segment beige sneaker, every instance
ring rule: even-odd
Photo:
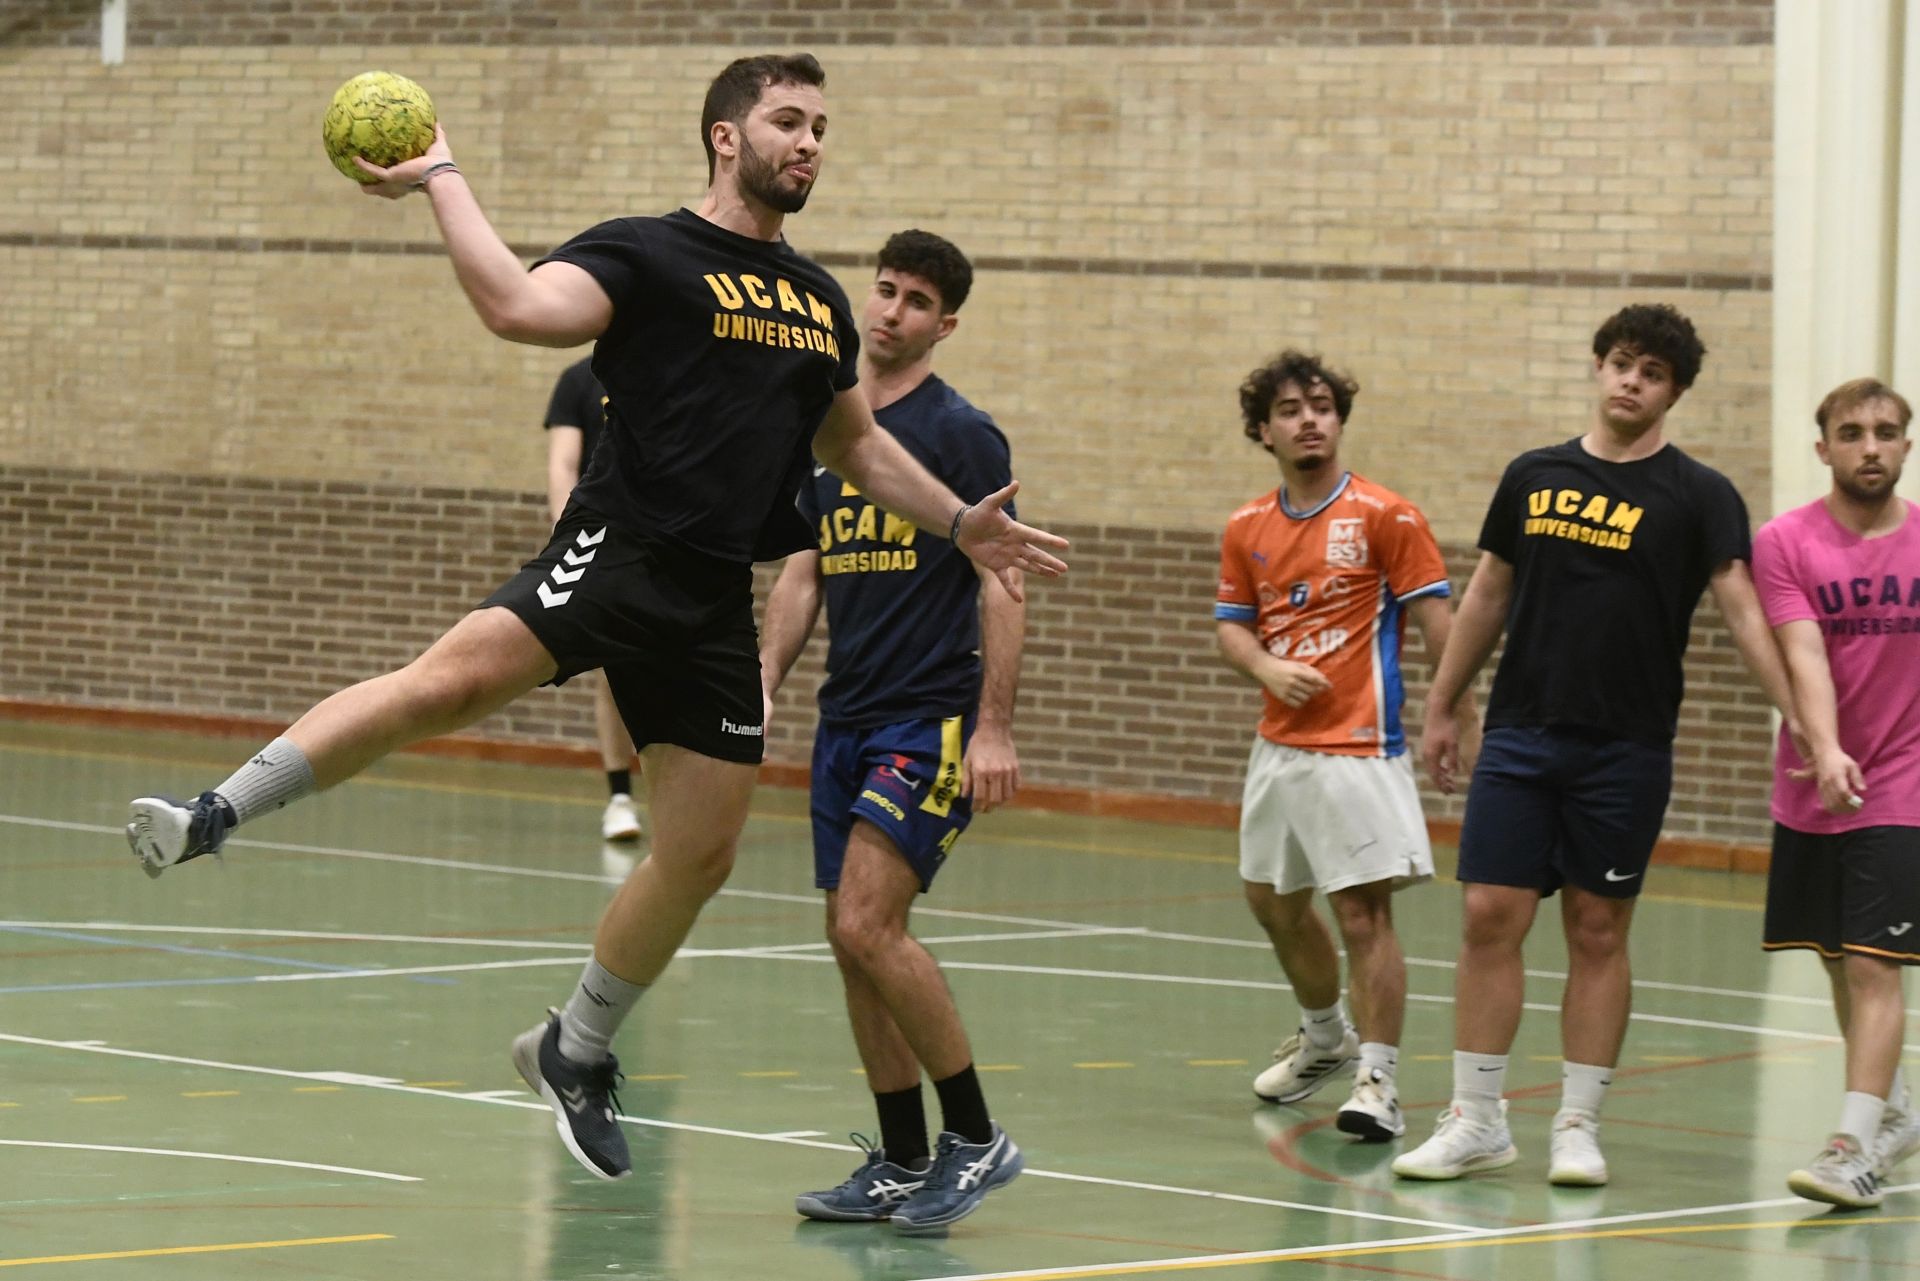
[[[1488,1124],[1470,1120],[1452,1103],[1441,1114],[1432,1137],[1415,1149],[1396,1158],[1391,1167],[1393,1173],[1403,1178],[1434,1181],[1454,1179],[1473,1172],[1498,1169],[1514,1163],[1518,1156],[1506,1119],[1507,1101],[1502,1099],[1497,1120]]]
[[[1810,1200],[1851,1208],[1873,1208],[1883,1203],[1883,1193],[1873,1157],[1862,1149],[1852,1136],[1836,1133],[1831,1135],[1825,1148],[1804,1168],[1793,1171],[1787,1178],[1788,1188],[1797,1195]]]
[[[635,841],[641,838],[642,829],[632,797],[625,794],[614,794],[609,801],[602,815],[602,833],[604,841]]]
[[[1253,1087],[1257,1096],[1267,1102],[1287,1104],[1303,1100],[1319,1089],[1329,1078],[1351,1066],[1358,1059],[1359,1043],[1355,1029],[1346,1027],[1339,1045],[1329,1049],[1317,1048],[1307,1040],[1303,1030],[1294,1032],[1273,1054],[1274,1064],[1256,1077]]]

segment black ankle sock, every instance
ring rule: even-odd
[[[970,1063],[966,1068],[950,1077],[934,1082],[943,1113],[943,1130],[959,1135],[967,1144],[982,1144],[991,1140],[991,1122],[974,1066]]]
[[[607,770],[606,775],[611,795],[631,795],[631,769]]]
[[[912,1087],[899,1091],[874,1093],[881,1131],[881,1146],[888,1160],[909,1169],[930,1156],[921,1086],[917,1083]]]

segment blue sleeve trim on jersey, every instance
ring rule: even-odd
[[[1421,587],[1395,597],[1396,602],[1403,603],[1420,597],[1431,596],[1446,598],[1451,596],[1451,589],[1450,582],[1444,579],[1434,583]]]
[[[1257,607],[1249,605],[1239,605],[1216,601],[1214,608],[1214,617],[1216,621],[1227,621],[1252,623],[1257,621],[1258,613]]]

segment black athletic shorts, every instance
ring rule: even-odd
[[[1850,951],[1911,965],[1920,963],[1920,826],[1872,826],[1831,834],[1807,833],[1775,823],[1763,936],[1766,950],[1809,949],[1835,960]]]
[[[720,760],[757,764],[763,759],[763,709],[750,565],[713,557],[644,533],[622,529],[573,501],[562,514],[548,547],[480,605],[507,607],[526,624],[559,665],[551,685],[596,668],[604,668],[615,703],[636,747],[668,742]]]
[[[1672,778],[1672,750],[1566,727],[1505,727],[1487,731],[1469,785],[1461,832],[1457,875],[1459,880],[1536,889],[1546,897],[1565,883],[1607,897],[1632,898],[1640,893],[1668,803]]]

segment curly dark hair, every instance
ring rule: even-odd
[[[738,59],[723,69],[710,85],[704,102],[700,129],[702,141],[709,163],[709,182],[713,179],[718,158],[712,143],[712,126],[721,120],[741,124],[768,88],[799,83],[824,88],[826,74],[817,59],[807,52],[788,55],[762,55]]]
[[[893,234],[879,252],[878,269],[903,272],[917,276],[933,284],[938,292],[943,315],[957,312],[969,295],[973,278],[973,267],[960,249],[948,240],[924,230],[910,229]]]
[[[1672,369],[1676,386],[1683,391],[1692,385],[1700,370],[1706,350],[1691,321],[1671,305],[1663,304],[1637,304],[1627,306],[1608,319],[1594,335],[1593,355],[1601,360],[1618,345],[1638,354],[1655,356],[1665,361]]]
[[[1344,424],[1349,415],[1353,399],[1360,389],[1359,383],[1349,376],[1328,366],[1318,354],[1310,354],[1288,348],[1249,374],[1240,386],[1238,394],[1246,437],[1272,451],[1261,438],[1261,429],[1271,414],[1274,400],[1282,386],[1289,382],[1297,383],[1303,390],[1321,382],[1330,389],[1338,418]]]

